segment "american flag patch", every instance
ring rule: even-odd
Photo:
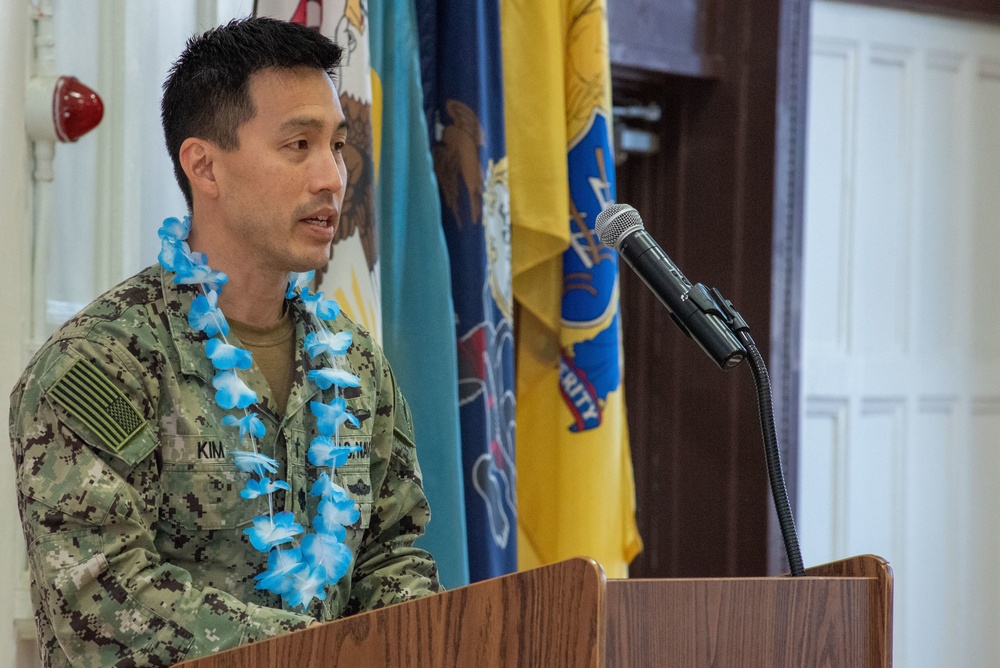
[[[81,359],[74,363],[48,391],[48,396],[90,430],[110,449],[117,453],[143,427],[144,420],[124,393],[117,387],[89,361]]]

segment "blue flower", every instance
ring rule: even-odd
[[[312,524],[315,533],[330,536],[339,541],[346,541],[346,530],[344,526],[336,521],[335,517],[329,517],[322,515],[318,515],[313,518]]]
[[[358,445],[348,446],[339,446],[328,436],[320,436],[312,440],[307,454],[309,462],[318,467],[338,467],[344,465],[347,461],[350,453],[358,451],[362,448]]]
[[[331,536],[320,534],[309,534],[303,538],[301,546],[303,560],[312,567],[321,566],[325,571],[327,584],[336,584],[347,571],[350,565],[352,556],[349,548]]]
[[[228,335],[230,328],[224,316],[217,306],[218,298],[218,291],[212,290],[205,295],[199,294],[193,301],[188,317],[189,323],[195,330],[204,331],[208,336],[213,337],[220,333],[224,336]]]
[[[324,292],[319,292],[314,295],[311,295],[308,287],[302,287],[300,294],[300,298],[309,312],[324,320],[332,320],[339,316],[340,312],[340,308],[336,301],[323,299]]]
[[[317,427],[321,434],[331,437],[342,423],[348,422],[357,428],[360,424],[356,417],[346,411],[346,401],[340,396],[327,404],[320,402],[310,402],[310,407],[313,414],[317,419]]]
[[[340,332],[333,334],[327,330],[322,329],[316,332],[310,332],[306,337],[304,344],[309,355],[313,358],[322,353],[328,352],[334,355],[342,355],[346,353],[352,342],[352,336],[350,332]]]
[[[277,461],[270,457],[261,453],[242,451],[230,451],[229,454],[233,456],[235,466],[241,470],[247,472],[252,472],[259,476],[263,477],[266,473],[276,473],[279,465]]]
[[[350,387],[360,387],[360,381],[359,377],[341,369],[329,368],[308,371],[308,378],[322,389],[327,390],[333,385],[343,388]]]
[[[266,552],[276,546],[290,542],[294,536],[304,532],[303,527],[294,521],[294,514],[286,511],[275,514],[273,518],[266,516],[258,516],[253,519],[254,526],[244,529],[243,533],[249,537],[252,545],[261,552]]]
[[[324,587],[328,579],[325,568],[321,566],[312,566],[292,576],[291,590],[283,598],[286,604],[293,607],[300,606],[305,610],[313,599],[325,600],[326,594]]]
[[[347,497],[346,492],[344,489],[332,481],[327,472],[323,472],[318,477],[310,491],[311,495],[326,499],[330,499],[334,498]]]
[[[360,517],[360,512],[353,500],[346,496],[339,498],[325,499],[320,502],[318,512],[327,521],[336,523],[345,526],[353,525]]]
[[[228,426],[238,426],[240,431],[239,438],[241,442],[248,432],[253,438],[263,438],[266,432],[266,427],[259,418],[256,413],[250,412],[242,418],[237,418],[233,415],[227,415],[223,417],[222,424]]]
[[[313,519],[314,528],[319,533],[333,533],[338,536],[342,531],[332,528],[334,527],[354,524],[360,518],[360,513],[354,501],[349,497],[344,489],[332,481],[325,471],[317,479],[310,491],[313,496],[320,496],[322,500],[319,507],[319,516]]]
[[[174,280],[174,284],[205,284],[209,289],[217,291],[220,287],[228,282],[228,277],[225,273],[211,269],[207,264],[192,264],[185,266],[178,266]]]
[[[184,241],[188,237],[190,230],[190,216],[185,216],[182,220],[175,217],[169,217],[164,220],[158,231],[159,238],[164,239],[170,238],[180,241]]]
[[[158,260],[163,268],[170,272],[186,271],[188,267],[192,264],[190,250],[188,244],[182,241],[169,237],[161,240],[161,250],[158,256]]]
[[[234,371],[221,371],[212,378],[212,384],[217,390],[215,397],[217,404],[224,409],[246,408],[258,400],[256,393],[247,386]]]
[[[236,368],[245,370],[252,366],[252,354],[248,351],[222,341],[215,337],[206,342],[206,350],[207,356],[212,362],[215,369],[222,370],[229,370]]]
[[[255,589],[269,591],[274,594],[283,595],[290,591],[292,587],[292,577],[309,567],[302,560],[301,549],[295,548],[284,550],[279,548],[270,551],[268,558],[268,568],[253,578],[257,582]]]
[[[341,312],[338,303],[333,300],[327,300],[323,299],[317,304],[315,314],[318,318],[329,321],[337,318]]]
[[[278,489],[290,490],[290,485],[286,482],[281,480],[277,480],[273,482],[268,477],[264,477],[259,480],[248,480],[245,489],[240,491],[240,495],[246,499],[253,499],[263,495],[271,494]]]
[[[293,299],[296,295],[296,290],[300,290],[313,280],[315,272],[314,270],[302,273],[296,272],[291,272],[289,275],[289,285],[286,294],[286,298]]]

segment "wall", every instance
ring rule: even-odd
[[[29,209],[30,175],[29,145],[24,130],[23,92],[27,75],[31,25],[26,2],[0,1],[0,44],[4,45],[0,61],[0,153],[4,158],[0,163],[0,230],[3,240],[0,246],[0,347],[5,352],[0,357],[0,414],[5,425],[9,409],[9,392],[24,365],[23,342],[27,332],[28,296],[29,292],[30,214]],[[23,608],[24,597],[9,594],[24,589],[22,574],[25,564],[23,541],[14,500],[13,463],[9,453],[9,436],[5,428],[0,430],[0,510],[0,563],[7,565],[0,573],[0,587],[7,595],[8,604],[0,607],[0,666],[30,666],[33,659],[33,643],[19,643],[14,620],[31,612]],[[33,635],[33,626],[27,630]]]

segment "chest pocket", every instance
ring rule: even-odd
[[[242,527],[250,524],[253,517],[267,512],[260,499],[246,500],[239,495],[248,478],[231,464],[226,463],[219,465],[207,465],[165,464],[162,470],[163,501],[159,518],[184,529],[215,530]]]
[[[336,470],[335,482],[346,490],[348,495],[358,506],[361,516],[359,522],[359,527],[366,530],[369,526],[373,502],[373,493],[371,480],[370,459],[351,460]]]
[[[161,520],[183,529],[208,531],[242,528],[251,524],[253,517],[267,512],[266,498],[245,499],[240,495],[251,475],[237,469],[230,460],[226,459],[220,441],[199,436],[174,436],[175,441],[186,441],[184,461],[168,461],[171,451],[169,447],[163,448],[164,458],[161,469],[162,502],[159,515]]]
[[[308,462],[307,455],[311,436],[300,429],[288,428],[286,447],[289,454],[289,482],[291,486],[294,506],[284,508],[294,512],[303,525],[311,524],[314,517],[318,515],[319,498],[309,493],[321,473],[330,471],[328,467],[317,467]],[[345,490],[349,497],[357,504],[360,515],[358,522],[348,527],[348,544],[352,538],[352,529],[357,530],[356,537],[360,541],[361,534],[370,524],[373,501],[371,478],[370,456],[356,456],[335,470],[334,482]],[[364,436],[359,439],[370,443],[370,436]],[[344,444],[349,442],[345,437]]]
[[[370,523],[373,502],[369,459],[363,459],[349,462],[343,466],[337,468],[334,478],[335,483],[345,489],[349,497],[357,504],[360,515],[359,521],[347,529],[367,529]],[[310,493],[313,485],[321,473],[329,472],[329,468],[319,468],[307,463],[290,466],[293,490],[302,490],[296,495],[300,506],[304,505],[309,523],[318,513],[319,499]]]

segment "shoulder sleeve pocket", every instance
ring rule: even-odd
[[[58,419],[92,447],[103,451],[132,467],[151,453],[157,444],[154,434],[135,403],[135,398],[127,395],[121,385],[139,393],[138,384],[126,370],[120,368],[114,378],[84,356],[67,355],[48,370],[42,380],[44,396]]]

